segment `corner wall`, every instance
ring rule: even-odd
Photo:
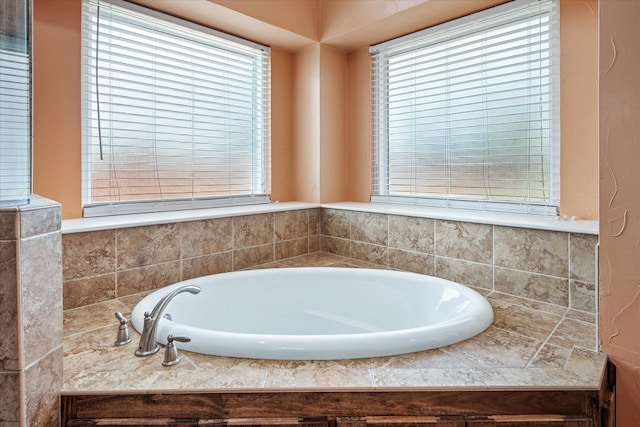
[[[81,0],[33,0],[33,78],[32,99],[33,129],[33,165],[32,186],[36,193],[57,201],[62,205],[62,218],[78,218],[82,216],[81,197],[81,77]]]
[[[59,423],[59,394],[63,383],[62,314],[62,266],[60,205],[52,201],[33,196],[28,205],[0,208],[0,326],[3,332],[0,336],[0,426],[19,426],[57,427]]]
[[[560,95],[561,109],[561,152],[560,209],[562,214],[579,217],[583,219],[598,219],[598,214],[598,67],[598,0],[565,1],[560,1],[561,25],[561,71]]]
[[[359,202],[369,202],[372,191],[372,111],[371,78],[371,59],[368,47],[364,47],[348,54],[347,77],[347,122],[346,173],[347,195],[345,200]]]
[[[294,58],[290,53],[271,47],[271,120],[270,185],[272,201],[295,201],[295,191],[293,179],[294,154],[293,125],[291,118],[294,112],[293,107],[294,99],[292,82],[294,74]]]
[[[320,125],[320,156],[319,160],[320,174],[320,203],[327,203],[347,200],[347,167],[346,163],[347,153],[346,127],[347,109],[347,55],[340,50],[328,45],[320,44],[320,94],[319,103]]]
[[[637,164],[640,157],[640,85],[638,81],[640,66],[640,26],[640,1],[607,0],[599,2],[600,56],[599,92],[600,174],[600,287],[599,291],[600,311],[600,332],[602,347],[616,366],[616,422],[618,427],[635,427],[640,425],[640,344],[638,329],[640,322],[640,198],[640,169]]]
[[[320,187],[320,146],[321,142],[320,131],[320,92],[321,88],[320,77],[320,45],[316,44],[296,53],[294,60],[294,75],[293,79],[294,109],[292,117],[294,141],[293,154],[293,174],[294,196],[296,201],[301,201],[319,203],[321,198]]]

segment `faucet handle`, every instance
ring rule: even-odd
[[[125,345],[131,342],[131,339],[127,323],[128,323],[128,320],[121,312],[117,311],[115,313],[115,317],[119,320],[120,324],[117,335],[117,338],[114,344],[116,346],[120,346]]]
[[[192,338],[184,336],[180,336],[174,337],[171,333],[167,337],[167,345],[165,349],[164,359],[162,363],[163,366],[172,366],[180,362],[180,358],[178,356],[178,350],[174,342],[174,341],[183,342],[190,342]]]
[[[115,312],[115,316],[119,321],[121,325],[127,324],[128,320],[121,312],[117,311]]]
[[[191,338],[187,336],[180,336],[174,337],[171,333],[169,336],[168,334],[167,340],[168,344],[170,344],[174,341],[176,341],[186,343],[191,341]]]

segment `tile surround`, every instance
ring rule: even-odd
[[[430,254],[434,253],[433,249],[434,245],[434,224],[435,220],[426,218],[408,217],[393,215],[388,216],[389,226],[389,246],[394,248]]]
[[[569,254],[568,250],[569,240],[569,233],[528,229],[522,229],[500,226],[494,226],[494,233],[495,246],[494,251],[494,264],[498,266],[517,270],[562,277],[568,277],[568,262]]]
[[[391,248],[388,251],[389,262],[388,264],[390,268],[399,269],[426,275],[434,275],[434,269],[433,256],[426,254],[417,252],[413,252]]]
[[[68,309],[161,287],[174,282],[204,275],[238,270],[317,252],[324,252],[379,266],[433,275],[483,289],[492,290],[588,312],[595,312],[595,248],[598,236],[584,234],[503,226],[326,208],[313,208],[278,212],[82,233],[68,233],[63,236],[64,308]]]
[[[268,244],[273,244],[275,238],[274,221],[274,214],[260,214],[256,215],[242,216],[232,218],[233,228],[233,245],[234,249],[240,249]],[[292,215],[289,211],[287,214]]]
[[[10,240],[16,238],[17,234],[16,233],[17,224],[16,224],[18,216],[16,212],[12,211],[5,211],[0,213],[0,240]]]
[[[44,357],[54,348],[61,346],[62,342],[62,294],[61,237],[59,232],[51,233],[20,239],[19,262],[21,288],[21,310],[24,353],[23,366],[31,365]]]
[[[4,425],[19,425],[24,417],[28,425],[56,425],[57,394],[62,382],[62,294],[65,308],[82,307],[65,312],[65,331],[75,330],[78,334],[64,339],[65,369],[64,380],[67,390],[126,386],[135,383],[142,390],[192,387],[198,377],[203,381],[194,388],[281,389],[300,387],[401,387],[408,384],[427,386],[477,384],[483,386],[512,384],[517,385],[564,386],[598,381],[592,375],[602,363],[594,332],[595,288],[594,252],[597,236],[558,232],[533,232],[522,229],[390,215],[313,209],[83,233],[59,234],[60,209],[44,207],[19,214],[0,212],[0,307],[4,323],[24,333],[25,348],[18,350],[16,340],[0,340],[0,418]],[[304,265],[320,265],[406,269],[450,278],[495,292],[489,296],[496,309],[497,321],[481,338],[424,354],[356,361],[315,362],[287,365],[184,354],[184,384],[176,384],[175,371],[159,370],[155,360],[131,359],[127,351],[128,368],[113,345],[113,310],[128,312],[144,291],[191,277],[243,268]],[[13,296],[18,273],[31,285],[25,294],[25,326],[17,320],[18,313],[1,305]],[[533,285],[507,288],[512,296],[500,293],[492,279],[498,269],[523,274],[518,280]],[[503,253],[511,248],[508,238],[524,242],[517,260],[508,260]],[[549,301],[552,288],[564,288],[566,283],[566,302]],[[26,397],[23,407],[12,393],[24,385]],[[559,262],[561,269],[546,263],[546,255]],[[531,317],[536,319],[534,330],[523,326]],[[504,353],[486,354],[491,345]],[[49,260],[61,256],[62,266]],[[90,366],[72,365],[81,359]],[[113,377],[115,371],[123,372],[123,377]],[[202,378],[202,369],[213,374]],[[556,327],[544,337],[556,319]],[[332,253],[344,254],[338,261]],[[14,239],[22,239],[19,250]],[[24,262],[17,270],[17,258]],[[457,247],[455,236],[462,239]]]
[[[116,236],[115,236],[117,248],[116,255],[116,270],[120,271],[175,261],[179,259],[181,250],[180,243],[180,230],[181,224],[154,225],[141,227],[135,227],[116,230]]]
[[[20,327],[18,320],[18,307],[17,256],[17,242],[0,240],[0,317],[4,331],[0,336],[0,371],[16,371],[20,369],[19,362],[18,339]]]
[[[595,248],[597,236],[557,231],[531,230],[521,228],[325,208],[186,222],[144,230],[108,231],[64,235],[65,273],[65,390],[121,389],[152,390],[173,388],[244,390],[248,389],[335,388],[343,389],[457,386],[572,386],[596,381],[604,357],[598,352],[595,331]],[[122,365],[122,355],[111,344],[113,336],[113,310],[129,313],[141,295],[169,281],[246,268],[266,268],[308,265],[399,269],[434,275],[467,284],[487,295],[497,317],[493,325],[478,337],[441,349],[415,354],[353,361],[300,362],[255,361],[213,357],[184,352],[180,379],[150,362],[133,359],[136,365],[126,368],[124,377],[110,375]],[[120,253],[120,237],[128,232],[147,242],[139,254],[127,248]],[[160,248],[168,235],[178,237],[180,244],[177,252]],[[86,325],[86,313],[101,312]],[[125,241],[133,247],[141,242]],[[123,259],[129,253],[134,259]]]
[[[175,282],[205,275],[233,271],[319,251],[320,209],[315,208],[163,224],[98,231],[63,234],[64,308],[69,309],[159,288]]]
[[[0,207],[0,324],[4,332],[0,340],[0,424],[8,426],[30,425],[47,427],[59,425],[59,393],[63,381],[62,358],[63,317],[62,258],[60,204],[34,195],[28,205]]]
[[[570,245],[570,278],[581,281],[592,282],[594,281],[596,267],[595,256],[595,247],[598,241],[598,237],[593,235],[577,234],[571,234]]]
[[[316,208],[132,228],[112,231],[68,234],[63,235],[64,258],[65,354],[64,391],[111,390],[143,391],[177,389],[201,390],[360,389],[375,388],[497,386],[571,387],[597,383],[604,357],[597,349],[595,330],[595,247],[598,236],[376,213],[366,213],[339,209]],[[482,334],[464,342],[436,350],[407,355],[362,360],[318,362],[285,362],[222,358],[182,352],[179,381],[172,371],[159,369],[155,360],[130,359],[130,352],[112,346],[114,317],[115,309],[128,314],[143,293],[176,281],[198,276],[249,268],[267,268],[309,265],[399,269],[447,278],[474,287],[488,297],[497,318],[492,326]],[[175,240],[181,243],[170,248],[164,247]]]
[[[494,267],[494,286],[495,290],[536,300],[568,307],[569,301],[568,279],[532,273],[527,271],[514,270],[498,267]]]
[[[92,277],[115,272],[116,261],[115,230],[68,234],[63,237],[63,277],[65,281],[81,278]]]
[[[343,209],[323,208],[321,214],[321,251],[397,269],[430,274],[479,288],[497,291],[542,302],[546,302],[587,312],[595,313],[595,250],[598,238],[592,235],[455,221],[401,216],[392,214],[355,212]]]
[[[57,348],[35,363],[26,369],[24,375],[25,401],[25,408],[27,408],[26,421],[27,426],[57,427],[59,424],[59,415],[58,411],[59,403],[59,395],[63,382],[63,350],[61,344]]]
[[[233,247],[232,244],[232,218],[218,218],[206,220],[193,221],[180,224],[181,257],[186,258],[197,257],[207,255],[231,251]]]
[[[213,274],[232,271],[233,265],[232,252],[230,251],[184,259],[182,261],[182,280]]]
[[[457,259],[441,257],[435,258],[435,267],[434,271],[437,271],[437,276],[442,278],[478,288],[493,290],[493,276],[494,270],[491,264],[478,263]]]
[[[491,263],[493,256],[493,237],[491,225],[437,220],[435,223],[435,237],[436,235],[435,254],[443,257],[483,263]]]
[[[18,371],[14,371],[4,372],[0,371],[0,424],[4,426],[18,427],[20,424],[21,414],[20,399],[16,392],[21,389],[20,384],[21,373]]]
[[[131,348],[113,346],[115,320],[112,315],[115,309],[128,314],[144,293],[65,311],[65,336],[64,393],[136,391],[142,392],[198,390],[202,391],[291,390],[398,390],[447,388],[490,387],[558,388],[597,387],[606,356],[596,349],[595,316],[588,320],[569,308],[491,291],[487,295],[494,309],[496,320],[493,325],[480,335],[459,343],[437,349],[402,355],[366,359],[323,361],[293,361],[257,360],[209,356],[181,351],[181,364],[170,368],[161,368],[161,355],[148,358],[136,358],[131,355]],[[320,252],[266,264],[255,268],[299,266],[385,267],[353,259]],[[133,330],[134,342],[138,333]]]

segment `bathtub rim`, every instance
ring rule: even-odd
[[[228,275],[245,276],[261,276],[275,272],[281,273],[291,270],[312,272],[325,271],[359,273],[393,276],[404,275],[454,287],[460,290],[476,304],[467,316],[424,326],[380,332],[367,332],[347,334],[330,334],[318,335],[246,333],[207,329],[186,325],[163,318],[158,327],[158,343],[166,345],[166,336],[170,333],[176,336],[190,334],[191,328],[200,330],[212,340],[217,340],[218,353],[204,351],[199,342],[194,340],[186,344],[180,344],[182,349],[216,356],[255,359],[290,360],[335,360],[393,356],[438,348],[458,343],[478,335],[491,326],[494,320],[493,310],[488,300],[477,291],[465,285],[446,279],[407,271],[345,267],[290,267],[235,271],[216,274],[189,279],[160,288],[145,296],[135,307],[132,313],[132,325],[137,331],[141,330],[143,311],[143,306],[150,301],[157,301],[167,292],[177,287],[187,284],[198,284],[212,277],[224,280]],[[417,340],[417,335],[436,331],[447,326],[456,337],[449,335],[436,340],[432,337],[423,337],[423,340]],[[234,347],[240,341],[259,348]],[[305,346],[304,349],[289,347],[292,340]],[[386,342],[385,348],[375,349],[381,340]],[[266,346],[278,347],[270,352],[264,350]],[[228,340],[233,341],[228,347],[220,344]],[[336,349],[334,345],[344,345],[348,348]],[[407,347],[406,341],[410,340],[413,344]],[[314,352],[315,356],[310,358],[309,354]],[[185,298],[196,297],[188,294]],[[355,345],[363,345],[359,349]]]

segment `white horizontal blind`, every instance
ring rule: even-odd
[[[83,192],[85,216],[268,202],[269,48],[129,4],[116,1],[84,0],[83,5]]]
[[[555,213],[559,202],[558,21],[555,1],[517,1],[372,47],[374,98],[374,194],[371,200],[535,213]]]
[[[20,203],[28,201],[31,190],[31,110],[30,106],[31,90],[29,42],[28,36],[27,1],[11,1],[0,5],[0,55],[0,205]]]

